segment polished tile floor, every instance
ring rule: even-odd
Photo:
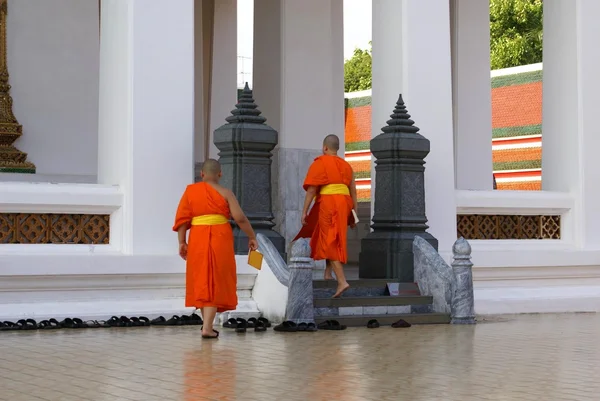
[[[550,401],[555,400],[600,400],[600,314],[572,314],[568,315],[532,315],[489,318],[475,326],[414,326],[408,329],[379,328],[375,329],[357,328],[339,332],[300,333],[284,334],[275,332],[238,334],[224,330],[217,341],[200,340],[198,327],[71,330],[0,333],[0,399],[13,401],[58,400],[194,400],[441,400],[445,401],[488,400]]]

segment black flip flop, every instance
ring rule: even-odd
[[[44,320],[39,322],[38,325],[38,329],[51,330],[59,329],[60,327],[58,322],[54,319],[49,319],[51,320]]]
[[[213,333],[214,331],[216,334],[216,336],[212,336],[204,335],[203,333],[202,338],[205,339],[216,339],[218,338],[220,334],[218,330],[213,329]]]
[[[274,331],[283,332],[296,332],[298,331],[298,327],[294,322],[290,321],[284,321],[284,322],[278,325],[273,328]]]
[[[121,316],[119,320],[120,322],[119,328],[120,327],[131,327],[135,324],[134,323],[132,320],[125,316]]]
[[[36,330],[38,329],[38,325],[36,321],[32,319],[22,319],[17,322],[17,326],[19,326],[21,331],[22,330]]]
[[[182,318],[177,315],[175,315],[166,321],[166,325],[171,326],[179,326],[183,324]]]
[[[267,327],[260,321],[256,321],[254,328],[254,331],[257,332],[265,332],[267,331]]]
[[[223,327],[228,328],[232,328],[232,329],[236,328],[238,323],[236,319],[232,318],[229,318],[223,325]]]
[[[190,318],[189,325],[202,325],[203,323],[203,321],[201,317],[195,313],[194,313],[188,318]]]
[[[107,321],[106,320],[106,324],[110,327],[121,327],[122,322],[121,321],[118,317],[114,316]]]
[[[98,321],[94,320],[90,320],[85,322],[84,323],[86,328],[87,328],[95,329],[100,328],[104,326]]]
[[[337,331],[341,330],[345,330],[348,326],[342,325],[336,320],[326,320],[328,321],[323,322],[318,325],[318,329],[327,330]]]
[[[396,322],[395,322],[390,326],[393,328],[406,328],[411,327],[411,324],[406,321],[402,319],[401,319]]]
[[[168,326],[167,321],[163,316],[159,316],[159,317],[152,320],[151,323],[152,325],[157,326]]]
[[[367,328],[379,328],[380,326],[379,322],[375,319],[371,319],[373,320],[369,320],[367,324]]]
[[[59,323],[59,324],[61,328],[73,328],[74,324],[73,319],[69,318],[66,318]]]
[[[297,330],[298,332],[302,332],[307,330],[307,323],[303,322],[302,322],[297,325]]]
[[[248,326],[248,322],[244,319],[242,318],[238,318],[237,321],[237,325],[235,329],[236,332],[239,333],[246,333]]]
[[[318,331],[317,326],[313,323],[308,323],[305,331],[308,332],[314,332]]]
[[[150,326],[151,324],[150,320],[146,317],[144,316],[140,316],[138,319],[140,326]]]
[[[253,328],[257,325],[258,321],[256,318],[252,317],[247,320],[248,328]]]
[[[271,324],[268,319],[267,319],[263,317],[259,317],[258,320],[258,321],[263,323],[267,328],[271,327]]]
[[[20,328],[16,323],[8,321],[5,321],[0,324],[0,331],[7,331],[20,330]]]
[[[132,317],[128,319],[131,321],[131,326],[135,327],[139,327],[143,326],[143,324],[138,317]]]
[[[87,328],[88,326],[85,322],[81,321],[83,320],[78,318],[74,318],[72,319],[73,323],[73,327],[70,328],[79,329]]]

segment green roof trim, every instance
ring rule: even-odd
[[[496,128],[492,130],[492,138],[507,138],[512,137],[523,136],[542,135],[542,126],[540,123],[539,125],[535,125],[521,126],[501,128]]]
[[[370,141],[361,141],[359,142],[346,142],[345,147],[345,151],[365,151],[370,150]]]
[[[543,70],[536,70],[538,71],[533,71],[501,76],[493,77],[491,79],[491,88],[497,88],[510,86],[517,85],[522,85],[531,83],[542,82],[543,74]]]
[[[353,108],[357,107],[370,106],[371,104],[371,96],[363,96],[365,97],[351,98],[345,98],[346,109],[347,108]]]
[[[542,164],[541,160],[521,160],[523,161],[505,162],[501,162],[493,163],[493,170],[496,171],[519,170],[532,169],[542,169]]]
[[[369,203],[371,202],[371,198],[358,198],[357,201],[359,203]]]
[[[357,179],[363,179],[370,178],[371,174],[370,168],[369,171],[355,171],[354,174],[354,178]]]

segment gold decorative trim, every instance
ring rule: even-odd
[[[109,244],[110,232],[110,215],[60,214],[9,213],[0,213],[0,244],[78,244],[101,245]]]
[[[12,111],[12,99],[10,95],[9,75],[7,64],[7,52],[6,25],[8,10],[7,0],[0,0],[0,172],[35,173],[36,170],[35,165],[27,160],[27,154],[17,149],[13,144],[22,134],[22,127],[18,122]]]
[[[561,215],[457,215],[457,237],[474,240],[544,240],[551,239],[556,240],[561,238]]]

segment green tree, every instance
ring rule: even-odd
[[[344,63],[344,78],[345,92],[351,92],[371,89],[372,85],[372,61],[371,48],[367,49],[360,49],[356,48],[354,52],[353,56]]]
[[[543,21],[543,0],[490,0],[490,43],[491,69],[497,69],[537,63],[542,61]]]

